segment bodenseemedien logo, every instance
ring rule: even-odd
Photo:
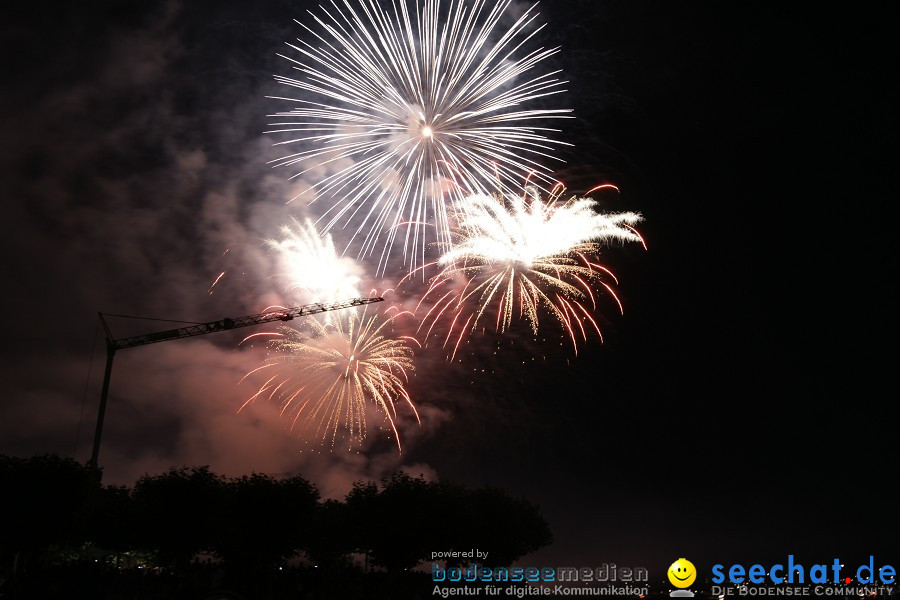
[[[671,564],[667,572],[668,578],[671,584],[679,589],[670,592],[670,597],[693,597],[694,593],[687,589],[693,584],[696,579],[697,572],[695,566],[691,562],[684,558],[680,558]]]

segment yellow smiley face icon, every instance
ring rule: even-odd
[[[696,578],[696,570],[693,564],[689,561],[683,558],[678,558],[669,568],[667,573],[670,582],[677,588],[686,588],[693,584]]]

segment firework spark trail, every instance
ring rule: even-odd
[[[562,325],[576,352],[579,336],[586,340],[589,327],[603,337],[591,311],[596,308],[595,287],[600,286],[613,297],[621,311],[622,305],[606,278],[616,281],[612,271],[594,260],[604,242],[644,242],[633,226],[643,219],[639,214],[629,212],[605,214],[595,212],[596,203],[589,198],[572,198],[566,202],[558,201],[563,189],[556,189],[545,203],[535,188],[529,186],[523,194],[514,196],[474,194],[463,202],[458,213],[459,239],[452,249],[443,254],[436,265],[441,270],[433,278],[417,310],[430,298],[436,298],[420,322],[419,330],[427,341],[438,320],[449,319],[450,325],[443,343],[446,348],[453,339],[452,361],[467,331],[473,331],[488,310],[496,310],[495,330],[507,331],[516,315],[529,321],[533,334],[537,334],[541,307],[545,307]]]
[[[361,280],[359,275],[360,267],[351,259],[341,257],[336,250],[330,234],[321,235],[310,220],[303,222],[293,219],[291,223],[281,227],[281,240],[267,240],[266,245],[278,255],[281,272],[279,276],[285,280],[287,285],[286,292],[290,294],[299,293],[304,296],[306,302],[332,303],[359,296]],[[338,313],[326,313],[324,316],[327,323],[336,317]]]
[[[225,275],[226,271],[222,271],[216,278],[210,286],[208,290],[208,295],[211,295],[213,293],[213,289],[220,280]]]
[[[414,370],[411,348],[404,339],[392,339],[385,330],[397,316],[371,315],[349,311],[328,325],[312,319],[306,320],[307,331],[284,326],[269,334],[270,355],[262,365],[245,376],[261,373],[268,377],[266,381],[241,409],[260,399],[280,401],[282,414],[292,415],[291,429],[300,431],[301,435],[335,444],[341,430],[345,430],[350,446],[366,438],[366,407],[370,402],[386,417],[400,451],[396,403],[406,403],[419,421],[419,416],[405,387],[409,372]]]
[[[396,0],[387,11],[376,0],[332,1],[329,9],[308,13],[315,26],[299,23],[309,36],[290,45],[296,57],[284,56],[300,74],[299,78],[276,76],[276,81],[308,93],[304,98],[277,98],[298,105],[291,110],[275,113],[269,133],[286,135],[276,145],[299,144],[301,149],[272,162],[277,166],[296,166],[295,178],[325,166],[333,172],[312,185],[318,196],[335,200],[323,215],[325,230],[358,222],[350,244],[361,236],[359,256],[374,254],[378,240],[384,237],[378,268],[383,270],[398,233],[402,231],[404,264],[411,270],[424,263],[425,245],[433,241],[448,249],[451,243],[446,193],[452,207],[471,192],[509,191],[531,171],[538,186],[551,181],[539,160],[552,157],[554,145],[565,144],[547,137],[556,130],[540,126],[540,119],[565,116],[571,110],[529,109],[522,105],[564,91],[556,72],[535,75],[534,69],[559,48],[526,50],[527,43],[544,25],[537,26],[536,5],[529,7],[505,32],[499,25],[512,0],[450,0],[445,10],[439,0],[425,0],[410,10],[410,0]]]

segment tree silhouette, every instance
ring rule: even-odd
[[[4,516],[3,532],[0,536],[0,551],[6,571],[14,575],[26,568],[29,561],[39,557],[53,545],[77,544],[87,536],[86,527],[88,508],[95,500],[101,489],[96,471],[71,459],[50,455],[21,458],[0,455],[0,510]]]
[[[222,518],[212,550],[224,560],[229,567],[256,570],[272,567],[290,558],[306,546],[319,496],[318,491],[307,481],[301,477],[278,479],[262,474],[254,474],[225,481],[220,513]]]
[[[356,551],[365,555],[365,567],[368,571],[373,549],[373,543],[383,532],[384,528],[379,525],[376,504],[379,492],[377,484],[373,482],[355,482],[351,490],[345,498],[346,514],[348,527],[347,532],[349,545]]]
[[[152,476],[146,475],[138,480],[134,489],[134,497],[138,519],[135,535],[137,544],[145,549],[156,550],[162,563],[178,569],[184,569],[198,552],[212,550],[223,523],[222,508],[225,482],[222,477],[211,472],[207,466],[173,469],[162,475]]]
[[[355,535],[359,536],[358,548],[371,553],[373,562],[391,572],[407,570],[430,558],[432,551],[439,550],[467,551],[477,548],[490,553],[490,566],[507,566],[517,559],[552,542],[552,535],[538,508],[523,499],[514,498],[499,489],[487,487],[474,490],[444,482],[432,482],[397,472],[391,478],[382,480],[380,489],[374,484],[357,484],[347,497],[347,505]],[[471,559],[460,559],[451,563],[461,564]]]
[[[494,487],[473,488],[396,473],[378,482],[356,482],[343,501],[321,500],[315,486],[301,477],[277,479],[260,473],[228,479],[202,467],[186,467],[140,478],[132,488],[100,485],[97,472],[72,460],[49,455],[25,459],[0,456],[0,485],[5,528],[0,537],[0,587],[10,597],[55,597],[77,581],[91,594],[118,584],[118,597],[133,597],[133,592],[149,584],[157,597],[192,597],[225,587],[248,598],[296,597],[298,589],[310,597],[404,597],[416,595],[428,574],[408,571],[429,559],[433,551],[488,551],[488,567],[505,566],[551,542],[551,533],[537,506]],[[310,569],[276,569],[301,551],[315,564]],[[195,561],[201,552],[219,558],[214,567]],[[365,570],[359,570],[350,559],[355,552],[365,554]],[[448,566],[463,566],[474,558],[449,559]],[[139,553],[139,563],[156,568],[138,570],[133,553]],[[19,578],[3,583],[18,571]]]
[[[374,500],[372,520],[376,534],[370,543],[373,561],[393,573],[412,568],[430,555],[431,549],[437,542],[440,517],[436,512],[440,503],[440,492],[436,485],[426,481],[422,477],[414,478],[402,473],[398,473],[382,481],[382,488]]]
[[[306,544],[306,552],[309,558],[315,562],[317,567],[325,571],[339,571],[349,566],[349,556],[358,549],[359,537],[354,528],[356,524],[347,503],[343,503],[333,499],[329,499],[319,504],[316,509],[312,524],[312,528]]]
[[[468,492],[464,510],[468,513],[460,519],[457,531],[459,542],[475,548],[489,551],[489,566],[507,567],[519,558],[552,543],[552,535],[548,525],[537,507],[522,498],[511,497],[499,488],[485,487]]]
[[[103,486],[89,512],[90,533],[88,540],[98,547],[115,552],[123,552],[135,549],[136,538],[135,534],[143,527],[140,521],[140,516],[136,509],[136,503],[132,495],[132,490],[123,486]]]

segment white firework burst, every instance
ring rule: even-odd
[[[633,226],[642,220],[641,215],[633,212],[603,214],[596,211],[596,203],[588,197],[574,198],[562,203],[554,193],[546,203],[533,187],[518,196],[472,195],[459,206],[459,239],[454,248],[441,256],[437,263],[441,270],[433,279],[420,304],[430,300],[431,307],[421,321],[419,329],[428,337],[439,320],[446,319],[449,323],[443,345],[453,344],[453,358],[465,334],[475,330],[487,311],[496,311],[496,330],[507,331],[516,315],[527,318],[533,333],[537,334],[540,309],[547,310],[561,323],[576,352],[579,334],[585,341],[591,328],[602,338],[599,326],[591,313],[596,306],[594,288],[599,287],[612,296],[621,310],[621,304],[607,278],[616,281],[612,271],[595,260],[602,245],[612,242],[644,242]],[[606,184],[595,189],[615,187]]]
[[[332,303],[360,296],[361,279],[360,268],[353,259],[341,257],[335,248],[332,236],[328,234],[320,234],[313,223],[308,219],[303,222],[293,219],[289,224],[281,227],[281,240],[267,240],[266,245],[275,252],[278,258],[280,270],[279,276],[285,281],[287,286],[285,291],[292,295],[298,295],[307,303],[321,302]],[[331,321],[331,313],[326,313],[325,318],[327,322]]]
[[[530,175],[537,186],[551,181],[540,161],[553,157],[553,145],[564,144],[547,137],[556,130],[542,126],[542,119],[567,116],[568,109],[527,108],[536,99],[564,91],[557,71],[540,74],[535,69],[558,49],[526,48],[543,26],[537,23],[536,4],[525,10],[507,29],[500,25],[510,11],[511,0],[418,0],[392,0],[387,10],[376,0],[332,0],[329,7],[308,14],[313,24],[303,24],[305,36],[288,45],[295,53],[285,57],[299,74],[294,77],[276,76],[276,81],[304,92],[300,98],[276,98],[293,103],[293,109],[275,113],[269,132],[284,136],[275,145],[295,145],[298,150],[273,161],[277,166],[294,166],[297,177],[326,173],[311,185],[320,197],[332,203],[322,215],[325,232],[336,226],[355,228],[350,244],[358,244],[360,256],[373,254],[382,239],[379,267],[383,270],[393,244],[401,238],[404,262],[411,269],[424,262],[425,245],[435,241],[444,249],[451,247],[448,214],[461,199],[474,193],[509,192]]]

